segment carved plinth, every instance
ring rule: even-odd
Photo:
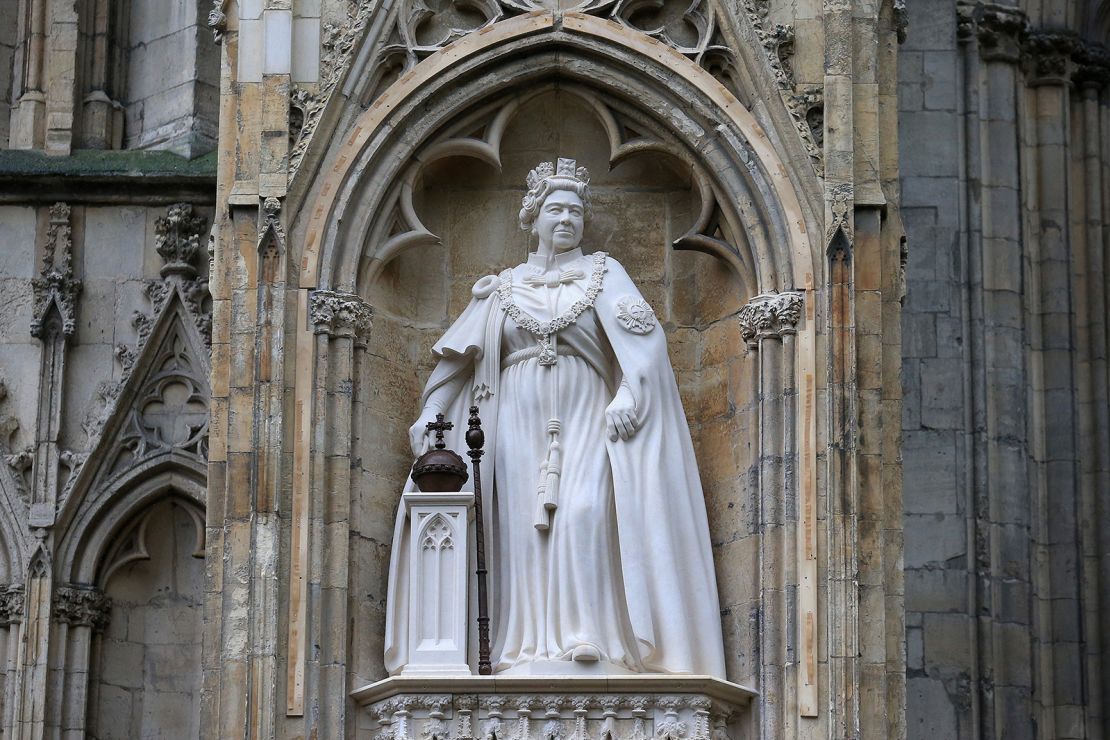
[[[459,493],[408,493],[403,496],[409,520],[409,564],[412,587],[409,592],[408,633],[409,661],[402,672],[403,676],[468,676],[472,673],[467,661],[469,559],[468,520],[474,497],[472,493]]]
[[[748,706],[755,693],[741,686],[706,676],[639,675],[603,678],[563,677],[513,677],[479,676],[455,679],[412,679],[401,677],[387,679],[355,691],[352,695],[364,709],[359,724],[358,736],[394,740],[433,738],[437,740],[475,740],[481,738],[532,738],[642,740],[657,738],[700,740],[740,740],[750,736]]]

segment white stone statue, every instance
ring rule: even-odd
[[[491,587],[492,660],[494,673],[689,673],[724,677],[723,641],[707,517],[691,440],[661,326],[623,267],[604,253],[583,254],[579,246],[591,205],[587,171],[566,158],[544,163],[530,172],[519,223],[538,237],[538,246],[527,262],[476,282],[470,304],[432,349],[439,361],[423,393],[423,413],[409,431],[414,455],[429,448],[425,425],[441,412],[455,424],[447,446],[463,452],[468,406],[478,404],[486,433],[486,454],[482,464]],[[385,655],[387,671],[395,675],[407,664],[407,571],[403,506],[399,516],[390,568]]]

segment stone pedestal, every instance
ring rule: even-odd
[[[471,676],[467,658],[469,561],[469,512],[474,500],[473,492],[458,493],[406,493],[403,497],[408,515],[409,539],[409,567],[411,574],[408,616],[409,661],[402,672],[402,676]]]
[[[433,738],[440,740],[473,740],[479,737],[644,740],[651,738],[706,740],[725,738],[736,740],[752,737],[749,705],[756,692],[729,682],[704,676],[637,675],[613,677],[525,677],[479,676],[433,679],[388,678],[355,691],[352,695],[362,708],[356,737],[388,738],[394,740]]]

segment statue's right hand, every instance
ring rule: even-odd
[[[410,427],[409,431],[410,447],[415,458],[418,457],[431,448],[431,441],[428,433],[427,424],[435,421],[435,414],[429,414],[425,413]]]

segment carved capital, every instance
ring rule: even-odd
[[[56,306],[61,318],[61,329],[64,336],[71,336],[76,328],[75,306],[82,286],[81,281],[74,279],[70,219],[71,209],[67,204],[59,202],[51,206],[42,267],[39,276],[32,280],[34,299],[33,315],[30,329],[32,336],[42,339],[47,333],[46,317],[52,304]]]
[[[957,4],[957,35],[960,41],[978,40],[981,56],[987,60],[1018,62],[1021,57],[1022,43],[1028,29],[1027,16],[1020,10],[990,3],[976,2],[966,2],[962,0]]]
[[[1078,86],[1088,88],[1101,88],[1110,83],[1110,52],[1106,47],[1099,45],[1083,44],[1076,51],[1073,57],[1076,67],[1072,76],[1073,82]]]
[[[195,264],[200,252],[201,239],[207,234],[205,217],[194,214],[192,205],[185,203],[170,205],[165,216],[158,218],[155,225],[156,244],[155,248],[165,263],[161,270],[161,275],[166,278],[176,274],[184,279],[195,277],[197,273]]]
[[[357,343],[364,345],[368,341],[372,325],[372,308],[355,294],[325,290],[316,290],[311,295],[310,318],[314,333],[332,336],[354,337]]]
[[[24,591],[22,585],[12,584],[0,589],[0,626],[6,626],[21,623],[23,619],[24,599]]]
[[[1022,43],[1028,29],[1027,17],[1021,10],[993,5],[978,5],[976,26],[980,47],[980,52],[984,60],[1016,62],[1020,60]]]
[[[53,612],[55,621],[73,626],[86,626],[98,631],[106,627],[109,620],[111,605],[111,599],[96,587],[71,584],[62,584],[55,589],[53,604]]]
[[[757,348],[760,340],[767,338],[778,338],[796,333],[797,325],[801,318],[803,295],[799,292],[771,293],[759,294],[750,300],[738,313],[742,336],[750,348]]]
[[[1072,60],[1072,55],[1080,49],[1082,43],[1072,34],[1037,32],[1029,35],[1024,48],[1030,74],[1030,84],[1038,85],[1051,84],[1067,84],[1074,67]]]

